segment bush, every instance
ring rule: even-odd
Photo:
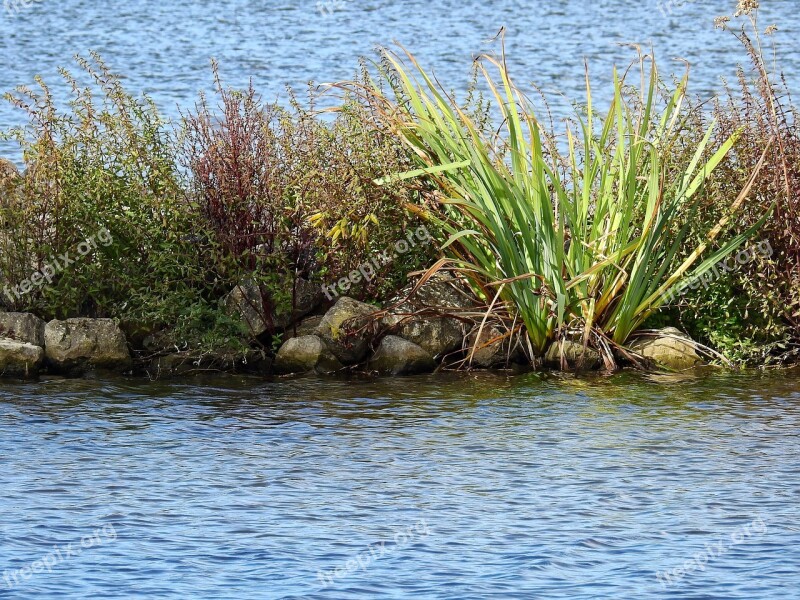
[[[184,120],[182,160],[191,175],[192,196],[211,234],[218,270],[231,285],[243,279],[256,281],[260,287],[266,315],[292,301],[291,291],[298,276],[321,282],[335,282],[392,245],[421,223],[405,209],[418,194],[410,185],[379,186],[374,180],[409,164],[397,140],[388,135],[368,105],[347,94],[333,121],[324,120],[312,109],[318,96],[311,91],[309,108],[304,108],[293,96],[289,108],[264,104],[252,86],[243,92],[225,89],[215,64],[216,86],[220,101],[218,111],[211,108],[204,97]],[[432,256],[431,249],[420,247],[380,271],[372,281],[362,281],[347,293],[362,299],[377,300],[405,283],[406,274],[425,265]]]
[[[739,25],[734,25],[738,17],[717,19],[717,26],[739,39],[750,60],[750,68],[739,67],[738,88],[727,86],[726,97],[713,100],[711,116],[700,102],[691,108],[691,118],[681,138],[684,149],[699,138],[699,128],[712,117],[718,122],[717,136],[710,147],[717,147],[728,136],[737,131],[738,137],[727,161],[721,164],[702,193],[693,237],[700,238],[700,230],[725,215],[730,198],[756,174],[749,200],[728,230],[733,235],[745,231],[774,210],[757,236],[775,249],[773,255],[742,266],[709,288],[701,288],[689,293],[671,311],[695,338],[715,347],[736,363],[756,365],[785,362],[794,357],[800,336],[800,168],[800,131],[795,117],[796,112],[782,77],[771,71],[763,54],[764,42],[758,22],[757,3],[740,4]],[[673,166],[679,170],[688,160],[687,152],[673,154]],[[768,26],[765,31],[770,35],[777,29]]]
[[[407,161],[397,141],[386,135],[366,104],[348,95],[335,120],[327,120],[293,99],[289,108],[263,104],[254,90],[226,90],[216,75],[219,112],[202,99],[176,129],[161,117],[151,99],[133,97],[96,54],[88,60],[77,59],[87,86],[66,70],[61,73],[73,95],[66,110],[57,106],[47,85],[37,78],[38,89],[20,87],[6,98],[29,115],[29,126],[6,133],[23,147],[24,175],[2,163],[2,249],[0,265],[7,307],[49,318],[84,316],[117,318],[137,335],[166,328],[169,344],[200,352],[216,351],[244,355],[249,346],[248,331],[225,311],[223,299],[242,279],[255,280],[262,290],[265,317],[293,302],[293,283],[299,276],[322,283],[340,278],[420,225],[405,208],[418,194],[412,186],[383,187],[374,182],[390,169],[404,168]],[[420,247],[350,292],[364,299],[376,299],[405,283],[406,272],[426,266],[433,249]]]
[[[189,236],[195,224],[184,195],[175,159],[175,144],[169,126],[148,98],[137,99],[125,92],[119,80],[95,54],[90,60],[77,59],[91,85],[84,87],[65,69],[61,73],[73,92],[68,111],[59,111],[46,84],[38,78],[39,90],[22,87],[6,98],[29,114],[29,127],[11,132],[21,145],[26,169],[11,205],[6,209],[11,251],[1,256],[3,275],[11,288],[26,285],[37,272],[47,274],[46,284],[33,285],[31,290],[8,299],[16,310],[30,310],[46,318],[79,316],[115,317],[125,321],[181,323],[189,305],[205,301],[203,295],[206,279],[204,253]]]

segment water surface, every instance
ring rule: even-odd
[[[627,65],[636,54],[626,43],[654,47],[666,74],[684,68],[671,60],[677,56],[692,63],[692,91],[707,97],[721,91],[721,77],[733,77],[738,63],[747,59],[731,35],[713,29],[714,17],[735,11],[735,0],[553,0],[441,0],[435,3],[424,0],[329,0],[315,1],[239,0],[164,1],[154,0],[113,0],[105,3],[86,0],[39,0],[23,5],[26,0],[8,0],[5,5],[20,6],[19,10],[0,10],[0,92],[30,82],[39,73],[50,83],[58,81],[58,67],[68,65],[72,56],[98,50],[134,92],[149,92],[168,116],[178,116],[178,107],[190,108],[200,91],[211,88],[210,57],[219,59],[225,81],[243,87],[250,77],[267,99],[286,100],[285,85],[303,88],[308,81],[329,82],[353,77],[360,56],[372,56],[375,46],[399,42],[416,53],[428,67],[432,67],[449,88],[464,89],[473,57],[482,52],[497,52],[499,43],[491,41],[504,25],[511,69],[520,84],[531,81],[548,93],[556,115],[563,115],[574,100],[583,99],[583,64],[588,59],[601,98],[613,64]],[[800,21],[796,0],[764,0],[760,27],[778,23],[779,60],[795,90],[799,82],[800,50],[796,42]],[[0,129],[24,123],[23,114],[0,103]],[[0,154],[15,155],[13,145],[0,144]]]
[[[634,375],[587,379],[563,377],[477,375],[349,382],[311,379],[272,383],[244,378],[177,382],[48,380],[38,383],[0,385],[0,573],[17,584],[0,580],[1,598],[527,598],[719,598],[748,600],[793,598],[800,586],[800,381],[797,374],[746,375],[653,380]],[[52,572],[18,572],[42,560],[53,563]],[[702,566],[680,576],[673,571],[697,556]],[[672,572],[673,582],[667,589],[658,578]],[[69,544],[81,554],[63,557]]]

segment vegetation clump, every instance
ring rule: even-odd
[[[794,106],[776,66],[770,66],[764,41],[778,30],[758,24],[758,2],[740,2],[735,16],[718,19],[716,26],[738,37],[751,62],[723,97],[702,103],[688,95],[688,73],[666,85],[651,54],[642,53],[628,70],[612,73],[610,105],[600,111],[587,76],[585,101],[560,132],[542,120],[509,73],[504,56],[482,56],[475,66],[478,81],[462,104],[411,56],[384,51],[377,65],[364,64],[356,80],[335,85],[337,108],[320,110],[321,93],[312,87],[304,104],[292,93],[287,106],[265,103],[252,84],[242,91],[226,88],[214,63],[215,101],[203,97],[174,124],[163,118],[149,98],[132,96],[98,55],[78,59],[79,75],[61,71],[72,96],[67,108],[58,107],[48,86],[38,78],[36,88],[22,87],[5,97],[28,115],[28,126],[6,133],[21,145],[24,170],[0,162],[0,305],[51,319],[83,316],[119,319],[135,345],[222,354],[244,361],[255,347],[269,353],[291,331],[280,315],[295,313],[304,284],[324,288],[343,280],[355,300],[379,303],[393,296],[415,272],[426,282],[439,269],[461,274],[485,307],[469,339],[525,351],[530,362],[541,362],[552,346],[593,348],[609,368],[638,356],[630,348],[636,336],[651,327],[677,325],[738,364],[789,363],[800,349],[800,135]],[[266,327],[253,332],[229,309],[231,292],[246,286],[245,297]],[[418,244],[379,264],[374,259],[424,225],[437,244]],[[771,250],[720,274],[719,265],[755,246]],[[479,88],[488,92],[493,108],[484,104]]]

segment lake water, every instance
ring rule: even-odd
[[[472,375],[357,381],[309,379],[273,383],[237,377],[166,383],[130,380],[58,381],[0,386],[0,598],[317,598],[321,599],[430,598],[610,599],[653,598],[766,600],[795,598],[800,584],[800,373],[722,375],[700,378],[623,375],[582,379],[567,377]]]
[[[681,66],[670,59],[681,56],[692,63],[692,91],[707,97],[721,90],[720,76],[733,77],[737,63],[747,59],[730,34],[713,30],[713,17],[734,12],[735,0],[561,0],[549,1],[495,0],[491,2],[442,0],[434,3],[423,0],[330,0],[284,3],[273,0],[216,0],[186,1],[132,0],[104,2],[85,0],[5,0],[6,9],[0,8],[0,91],[31,82],[37,73],[56,83],[60,66],[69,65],[72,55],[97,50],[125,79],[130,90],[150,93],[167,115],[177,116],[177,107],[191,107],[199,91],[211,88],[210,57],[219,59],[226,83],[242,87],[250,77],[267,99],[285,99],[285,85],[301,88],[310,80],[328,82],[351,78],[357,68],[359,56],[370,56],[376,46],[400,42],[433,68],[448,88],[462,89],[466,84],[473,55],[498,49],[498,43],[489,41],[505,25],[510,66],[519,83],[530,81],[545,90],[559,115],[575,100],[583,98],[583,60],[588,59],[600,96],[610,76],[611,64],[627,65],[635,54],[625,43],[653,44],[665,72]],[[762,26],[778,23],[779,61],[794,86],[800,82],[800,50],[796,42],[800,21],[796,0],[763,1]],[[0,128],[23,124],[22,114],[0,103]],[[15,156],[15,148],[7,143],[0,145],[0,154]]]

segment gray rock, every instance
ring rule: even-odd
[[[390,328],[398,336],[419,345],[435,357],[441,356],[462,349],[467,327],[464,322],[456,318],[440,315],[471,308],[475,303],[465,286],[456,278],[446,274],[438,274],[425,284],[410,298],[406,300],[413,289],[411,285],[404,289],[390,303],[390,314],[382,320],[384,326]]]
[[[374,337],[374,327],[368,318],[377,311],[373,306],[360,302],[348,297],[342,297],[325,315],[317,329],[316,333],[324,342],[338,360],[345,365],[349,366],[360,362],[366,358],[371,342]]]
[[[294,305],[293,307],[291,298],[292,290],[289,288],[290,298],[290,302],[284,306],[280,306],[276,309],[274,319],[275,326],[281,329],[286,329],[321,306],[324,298],[322,287],[319,283],[310,282],[302,278],[298,278],[294,285],[293,299]]]
[[[36,346],[44,347],[45,343],[44,336],[45,322],[32,314],[24,313],[4,313],[0,312],[0,338],[4,338],[13,340]]]
[[[670,327],[661,330],[654,335],[648,335],[640,337],[630,345],[630,349],[658,366],[673,370],[685,370],[702,365],[704,361],[698,353],[695,346],[690,337],[675,328]]]
[[[508,338],[500,339],[504,334],[498,328],[486,326],[483,330],[479,338],[477,330],[470,334],[468,338],[468,344],[467,357],[471,355],[473,347],[478,347],[467,366],[482,369],[489,369],[504,366],[518,362],[524,357],[524,353],[517,340]]]
[[[274,367],[276,371],[281,374],[307,373],[314,371],[318,373],[332,373],[344,368],[325,344],[318,336],[308,335],[291,339],[282,345],[276,356]]]
[[[223,301],[226,310],[228,314],[240,320],[243,325],[254,338],[269,330],[269,324],[264,313],[262,296],[258,286],[251,282],[242,282],[233,289]]]
[[[423,348],[433,356],[439,357],[461,349],[466,331],[466,324],[456,319],[447,317],[425,316],[414,316],[406,318],[398,315],[389,315],[384,320],[384,325],[391,328],[398,336]]]
[[[565,340],[552,343],[545,356],[545,364],[553,368],[561,369],[561,358],[562,354],[566,361],[569,368],[586,369],[599,369],[603,364],[602,356],[597,350],[588,347],[584,348],[583,344],[574,342],[569,340]]]
[[[301,337],[309,335],[315,335],[318,328],[323,319],[322,315],[307,317],[299,323],[288,328],[284,335],[283,340],[287,341],[292,338]]]
[[[228,313],[238,318],[244,325],[253,337],[257,337],[273,329],[286,329],[320,306],[323,298],[323,292],[320,285],[298,278],[295,284],[294,294],[291,288],[288,289],[289,299],[274,309],[271,320],[272,326],[270,328],[270,320],[265,313],[261,292],[258,286],[253,281],[245,281],[236,286],[223,302]],[[294,295],[294,305],[292,307],[292,295]]]
[[[0,339],[0,376],[18,378],[24,378],[35,377],[38,373],[42,365],[44,358],[44,350],[41,346],[5,339]]]
[[[47,362],[60,372],[81,372],[95,368],[122,371],[130,368],[132,362],[125,336],[114,320],[108,319],[97,319],[77,318],[64,321],[54,320],[45,325],[45,351]]]
[[[388,375],[408,375],[433,372],[436,367],[436,363],[430,353],[418,345],[397,336],[386,336],[382,341],[375,354],[370,361],[369,365],[372,370]]]

